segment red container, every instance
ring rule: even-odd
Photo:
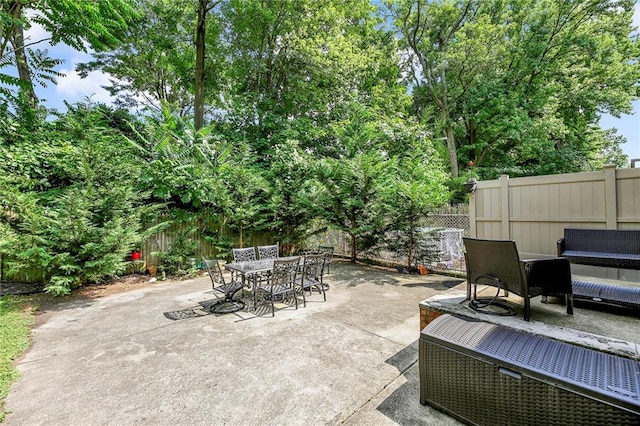
[[[131,254],[131,259],[132,261],[136,261],[141,259],[141,252],[139,251],[132,251]]]

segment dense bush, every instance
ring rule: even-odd
[[[126,268],[127,254],[145,238],[141,225],[143,216],[152,212],[154,207],[146,204],[148,196],[138,185],[141,167],[135,152],[119,130],[107,126],[109,109],[88,104],[79,104],[54,121],[39,120],[37,132],[21,133],[26,128],[13,121],[14,126],[4,126],[0,134],[0,171],[3,181],[0,187],[0,199],[2,210],[0,253],[4,256],[9,274],[21,272],[29,278],[41,278],[47,282],[47,291],[56,294],[65,294],[84,283],[97,282],[121,274]]]

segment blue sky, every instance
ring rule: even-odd
[[[64,59],[65,63],[56,68],[66,76],[59,79],[56,86],[51,85],[47,88],[37,87],[36,91],[39,97],[45,99],[47,107],[65,110],[63,100],[72,104],[90,95],[94,101],[108,103],[112,100],[107,91],[101,87],[109,83],[109,76],[99,72],[92,72],[86,79],[81,79],[75,71],[76,64],[90,60],[91,55],[77,51],[65,45],[59,44],[53,47],[44,42],[34,46],[41,49],[48,49],[51,56],[55,58]],[[616,128],[619,134],[625,136],[628,142],[623,145],[623,151],[632,159],[640,159],[640,99],[633,104],[635,112],[631,115],[624,115],[618,118],[607,115],[603,116],[600,123],[602,128]],[[34,25],[27,35],[31,42],[44,39],[48,37],[41,27]],[[634,25],[640,28],[640,1],[636,0]]]

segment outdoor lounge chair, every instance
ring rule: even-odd
[[[530,298],[538,296],[553,296],[564,295],[567,308],[567,314],[573,314],[573,306],[570,264],[568,260],[563,258],[520,260],[515,241],[484,240],[467,238],[463,238],[466,251],[465,256],[467,275],[467,297],[470,301],[470,306],[477,310],[481,310],[485,307],[496,303],[500,306],[497,298],[501,288],[506,294],[512,292],[524,298],[524,317],[525,321],[530,321]],[[477,284],[499,287],[496,294],[492,299],[477,299]],[[472,284],[474,289],[472,298],[471,290]]]

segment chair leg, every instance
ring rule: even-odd
[[[572,315],[573,315],[573,298],[572,294],[566,294],[565,297],[565,299],[567,307],[567,314]]]
[[[275,312],[274,297],[272,292],[270,298],[270,299],[272,311],[272,317],[275,317]]]
[[[524,298],[524,320],[526,321],[530,321],[530,299],[528,295],[525,295]]]
[[[301,283],[301,287],[300,287],[303,299],[303,307],[307,308],[306,307],[306,298],[304,288],[304,287]],[[295,295],[295,289],[294,291],[294,297]],[[296,297],[297,299],[297,296]]]

